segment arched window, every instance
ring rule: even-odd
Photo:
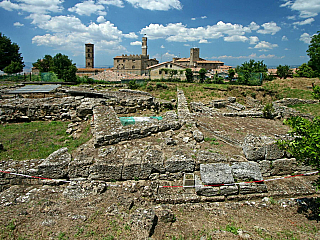
[[[133,64],[132,69],[135,69],[135,66]]]

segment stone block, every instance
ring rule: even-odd
[[[259,164],[260,171],[263,177],[264,176],[270,176],[271,172],[271,166],[272,162],[268,160],[262,160],[264,161],[260,161]]]
[[[89,171],[90,167],[93,163],[93,157],[87,157],[89,158],[81,159],[75,159],[71,162],[69,163],[68,170],[69,176],[70,178],[74,178],[85,177],[85,178],[89,176]]]
[[[148,150],[148,151],[142,159],[141,166],[141,170],[139,178],[142,179],[148,179],[151,174],[154,173],[165,173],[164,162],[163,154],[161,151],[155,150]]]
[[[110,163],[100,162],[96,162],[95,164],[91,166],[89,171],[90,175],[89,174],[89,179],[94,180],[101,180],[106,181],[117,180],[121,180],[122,170],[123,166],[122,164]]]
[[[220,195],[226,196],[231,195],[237,195],[239,192],[238,186],[236,185],[232,185],[234,186],[221,186],[220,189]]]
[[[125,180],[129,180],[137,178],[139,178],[141,170],[141,161],[142,161],[140,156],[134,156],[136,157],[126,158],[124,161],[124,163],[122,173],[122,179]]]
[[[273,160],[283,158],[285,154],[285,151],[279,149],[279,147],[273,142],[271,143],[266,144],[266,149],[265,147],[266,152],[265,157],[266,160]]]
[[[179,172],[193,172],[194,170],[195,164],[194,160],[183,155],[175,155],[165,161],[165,168],[167,172],[172,172],[170,173]]]
[[[289,175],[293,173],[297,168],[298,164],[295,158],[290,158],[292,159],[279,159],[272,162],[271,176],[272,175]]]
[[[221,163],[214,163],[210,164],[201,164],[200,167],[200,171],[201,179],[204,184],[211,185],[221,184],[228,183],[234,183],[234,180],[231,167],[227,164]]]
[[[266,152],[264,143],[261,139],[261,138],[253,136],[254,135],[248,134],[250,135],[247,135],[242,146],[245,156],[248,160],[253,161],[264,160],[265,158],[265,152]]]
[[[66,178],[68,174],[68,166],[71,161],[71,155],[72,154],[68,153],[68,148],[62,148],[58,150],[49,155],[38,167],[38,174],[42,176],[42,177],[53,178]]]
[[[239,185],[239,193],[241,194],[245,194],[260,193],[267,192],[267,186],[263,183],[244,183]]]
[[[231,166],[234,179],[241,180],[251,180],[258,181],[263,179],[260,171],[259,164],[255,162],[237,162],[239,163],[235,163]]]

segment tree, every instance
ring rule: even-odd
[[[203,83],[206,77],[207,70],[205,68],[201,68],[199,71],[200,81],[200,83]]]
[[[266,73],[268,71],[267,67],[263,62],[263,61],[256,61],[252,59],[250,59],[249,62],[244,62],[241,66],[237,66],[236,69],[236,71],[237,73],[242,72],[246,72],[253,73],[251,72],[258,73]]]
[[[231,80],[234,78],[235,74],[235,70],[231,68],[228,70],[228,79]]]
[[[255,73],[260,73],[260,75],[259,76],[263,75],[263,77],[265,77],[267,73],[268,70],[266,65],[261,61],[256,61],[250,58],[249,62],[244,62],[241,66],[237,66],[236,69],[236,74],[237,72],[239,77],[238,81],[240,84],[247,85],[256,85],[259,80],[259,85],[261,82],[262,78],[259,77],[259,79],[258,78]]]
[[[0,32],[0,70],[3,71],[7,66],[11,65],[7,70],[11,71],[11,73],[15,73],[22,72],[21,68],[16,67],[18,66],[22,66],[22,70],[24,66],[23,58],[22,57],[20,52],[19,54],[19,47],[16,43],[12,43],[11,40]],[[15,72],[12,72],[12,70],[15,70]]]
[[[298,77],[302,77],[311,78],[315,76],[315,73],[310,66],[309,66],[305,63],[303,63],[297,70],[295,75],[293,76]]]
[[[23,70],[24,64],[23,64],[20,62],[14,62],[12,61],[10,65],[6,66],[3,71],[6,73],[10,74],[22,72]]]
[[[53,64],[53,59],[51,55],[44,55],[46,56],[42,59],[38,59],[37,62],[33,63],[33,67],[34,67],[38,68],[40,72],[49,72],[54,70],[52,70]]]
[[[46,56],[42,59],[38,59],[37,62],[33,63],[33,66],[39,68],[40,72],[48,72],[52,71],[56,74],[58,78],[67,81],[75,81],[77,80],[76,75],[77,69],[76,67],[68,57],[68,56],[58,53],[53,58],[49,55],[44,55]]]
[[[186,71],[186,76],[187,82],[193,82],[193,73],[191,69],[187,68]]]
[[[278,141],[278,145],[279,145],[281,149],[285,150],[290,153],[299,161],[306,164],[316,168],[320,172],[320,117],[317,117],[310,121],[301,117],[292,117],[284,121],[284,125],[285,124],[291,127],[291,129],[289,133],[293,140],[286,140]],[[318,178],[318,186],[320,186],[320,182]]]
[[[284,78],[285,79],[290,76],[292,76],[292,71],[288,65],[283,65],[285,66],[279,65],[277,68],[277,74],[280,78]]]
[[[311,40],[307,53],[310,58],[310,59],[307,65],[311,67],[313,71],[315,71],[316,76],[320,76],[320,31],[318,31],[318,34],[313,35],[311,39]]]

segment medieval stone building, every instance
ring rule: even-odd
[[[127,55],[127,54],[120,56],[116,56],[114,59],[114,66],[113,68],[115,72],[122,73],[129,73],[133,74],[142,75],[147,74],[147,68],[151,66],[159,63],[159,61],[155,59],[149,59],[149,55],[147,53],[147,37],[143,37],[142,40],[142,54],[140,55]]]

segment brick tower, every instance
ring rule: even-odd
[[[147,56],[147,37],[142,37],[142,56]]]
[[[94,68],[94,44],[88,43],[86,44],[85,45],[85,56],[86,64],[86,68]]]

